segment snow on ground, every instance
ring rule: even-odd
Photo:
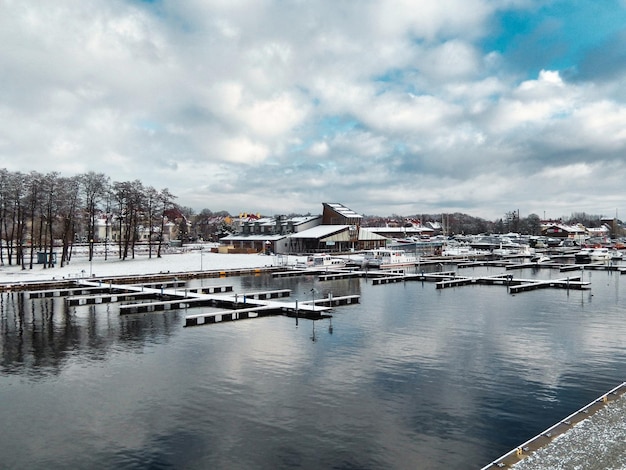
[[[109,252],[106,262],[103,253],[98,253],[92,262],[89,261],[86,253],[77,253],[73,255],[70,263],[62,268],[58,262],[55,267],[44,269],[43,264],[33,264],[33,269],[24,269],[20,266],[9,266],[5,257],[5,264],[0,267],[0,283],[12,283],[97,276],[129,275],[168,272],[181,272],[237,269],[287,265],[293,265],[304,258],[293,256],[246,254],[221,254],[209,252],[209,248],[201,250],[197,247],[191,247],[185,250],[163,252],[161,258],[157,258],[155,254],[150,259],[147,253],[141,253],[133,259],[120,260],[116,253]]]

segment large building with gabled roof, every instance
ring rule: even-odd
[[[221,239],[221,244],[231,246],[236,250],[259,251],[269,251],[280,254],[297,253],[332,252],[343,252],[385,246],[387,238],[369,231],[360,231],[363,216],[338,203],[323,203],[323,216],[312,216],[306,217],[304,222],[297,223],[297,218],[287,219],[281,217],[273,218],[256,218],[252,221],[247,221],[240,226],[238,234],[230,235]]]

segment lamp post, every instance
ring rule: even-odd
[[[315,311],[315,295],[316,291],[315,288],[312,288],[310,291],[312,295],[312,310]]]

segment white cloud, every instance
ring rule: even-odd
[[[626,107],[620,79],[598,83],[571,82],[560,70],[543,70],[521,80],[502,57],[507,51],[482,51],[482,41],[492,33],[496,9],[532,7],[528,0],[495,3],[487,0],[449,0],[417,3],[409,0],[290,2],[239,0],[142,3],[128,0],[60,0],[53,2],[0,0],[6,13],[0,17],[0,154],[0,166],[23,171],[103,171],[116,180],[140,178],[146,185],[169,188],[201,209],[201,194],[213,210],[239,211],[241,201],[261,201],[259,194],[289,193],[292,210],[318,211],[321,199],[363,202],[366,213],[389,213],[399,208],[421,212],[451,211],[452,207],[488,217],[501,214],[503,205],[533,205],[530,187],[543,192],[543,203],[559,207],[569,189],[551,183],[569,171],[594,162],[594,176],[624,174],[621,160],[626,144]],[[604,209],[606,193],[622,194],[618,177],[600,194],[580,179],[589,201]],[[211,185],[199,177],[210,168]],[[264,208],[277,205],[264,200]]]

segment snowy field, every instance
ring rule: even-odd
[[[265,267],[272,266],[295,265],[297,261],[302,261],[303,257],[290,256],[249,254],[221,254],[209,252],[210,248],[189,247],[185,250],[169,251],[163,252],[161,258],[157,258],[155,254],[150,259],[147,253],[141,253],[133,259],[119,260],[116,253],[109,252],[106,262],[103,253],[98,253],[91,263],[85,253],[76,253],[69,264],[61,268],[59,262],[55,267],[44,269],[42,264],[33,264],[33,269],[23,269],[19,266],[9,266],[5,258],[5,265],[0,266],[0,283],[6,283],[51,280],[55,279],[97,276],[128,275],[157,273],[164,272],[186,272],[206,270],[220,270]]]

